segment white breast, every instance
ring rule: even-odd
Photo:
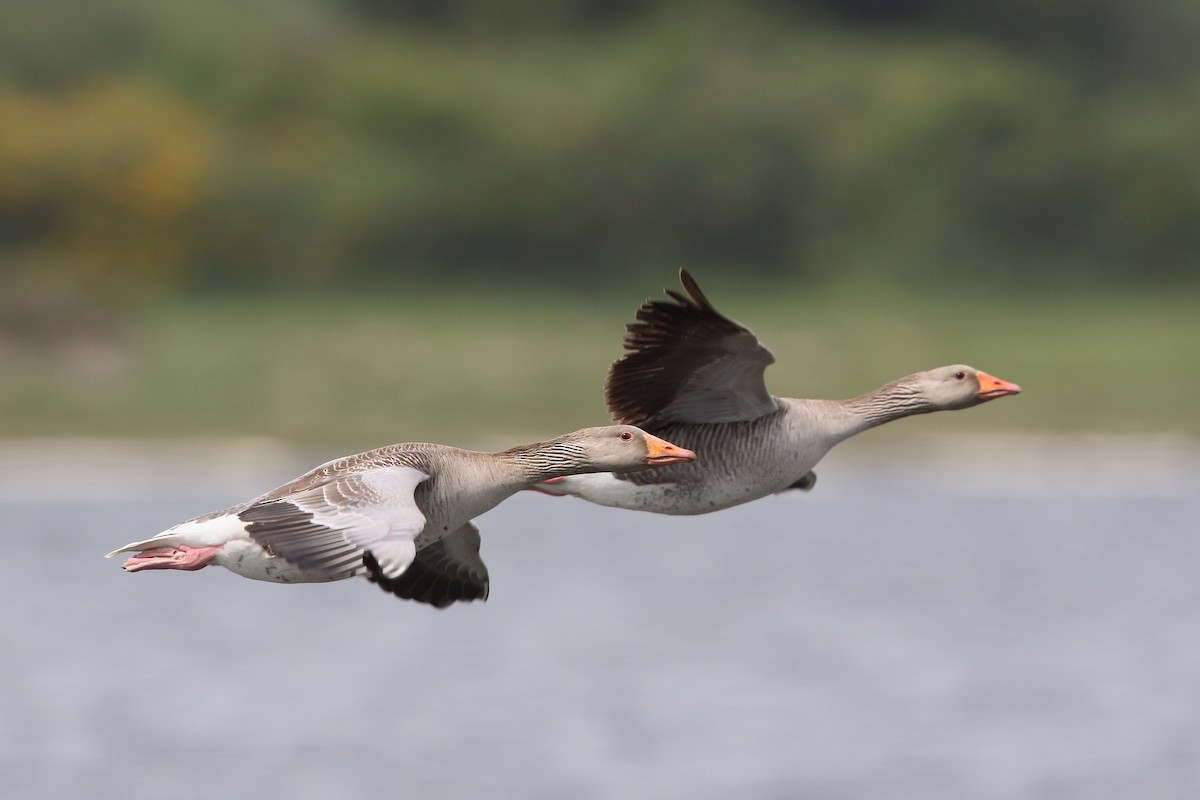
[[[241,576],[251,579],[282,583],[299,583],[328,582],[336,579],[305,572],[281,558],[269,554],[260,546],[247,537],[230,540],[214,560],[215,563]]]

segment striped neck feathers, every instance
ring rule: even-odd
[[[503,461],[519,468],[523,476],[529,478],[531,482],[539,482],[550,478],[595,471],[595,467],[591,466],[586,448],[580,442],[565,440],[550,441],[517,446],[496,454]]]
[[[859,424],[858,430],[865,430],[904,417],[938,410],[938,406],[931,401],[919,386],[906,377],[887,384],[869,393],[842,402],[841,406]]]

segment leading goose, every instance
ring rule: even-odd
[[[214,563],[251,579],[288,583],[332,581],[364,574],[388,593],[438,606],[488,597],[488,572],[479,555],[479,530],[469,521],[530,484],[564,475],[598,470],[628,472],[692,460],[695,454],[632,426],[619,425],[581,430],[547,441],[489,454],[429,443],[397,444],[334,460],[248,502],[183,522],[152,538],[128,544],[110,553],[137,552],[122,565],[129,572],[151,569],[197,570]]]
[[[695,464],[680,464],[649,473],[608,472],[553,479],[530,488],[556,495],[572,495],[602,505],[667,514],[688,515],[706,513],[744,503],[791,488],[810,489],[817,480],[813,468],[834,445],[866,429],[909,415],[969,407],[1021,391],[1018,386],[968,366],[954,365],[908,375],[860,397],[840,401],[773,397],[764,384],[764,370],[776,359],[749,329],[717,312],[685,269],[679,275],[687,296],[667,289],[670,300],[646,300],[624,338],[625,354],[610,366],[605,385],[606,406],[618,422],[636,425],[694,450],[701,456]]]

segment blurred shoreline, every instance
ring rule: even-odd
[[[1200,437],[1180,432],[1125,434],[1101,433],[1066,434],[1024,433],[898,435],[875,440],[852,440],[834,449],[818,466],[818,492],[863,491],[866,483],[877,490],[898,490],[910,484],[936,482],[941,490],[962,494],[981,489],[1021,495],[1119,493],[1136,496],[1175,496],[1193,491],[1200,468]],[[348,451],[328,446],[305,446],[266,437],[152,440],[116,438],[0,438],[0,503],[85,502],[126,502],[139,498],[151,501],[164,495],[228,493],[231,500],[243,499]],[[468,445],[478,449],[497,449],[511,444],[520,437],[497,438]]]

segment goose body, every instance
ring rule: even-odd
[[[650,473],[613,472],[575,475],[543,482],[532,488],[554,495],[571,495],[602,505],[667,514],[690,515],[720,510],[792,488],[810,489],[817,479],[812,470],[832,447],[863,430],[906,416],[968,407],[1020,391],[1018,386],[965,365],[953,365],[905,376],[862,396],[843,401],[774,397],[767,391],[763,373],[775,358],[749,329],[717,312],[685,269],[679,274],[687,295],[668,290],[671,301],[649,300],[642,306],[625,340],[626,353],[611,366],[605,384],[606,404],[616,420],[641,427],[699,453],[697,463],[673,465]]]
[[[780,398],[778,410],[755,420],[709,424],[673,423],[664,426],[689,443],[688,448],[713,460],[705,469],[662,468],[661,480],[648,480],[630,473],[599,473],[574,475],[540,484],[535,488],[549,494],[570,494],[601,505],[675,515],[700,514],[727,508],[792,488],[811,472],[818,462],[842,438],[817,423],[803,401]]]
[[[135,552],[122,566],[129,572],[151,569],[197,570],[214,563],[250,579],[287,583],[333,581],[364,575],[390,593],[442,607],[459,600],[486,599],[489,587],[487,569],[479,555],[479,533],[471,520],[532,483],[586,470],[639,470],[693,459],[694,454],[630,425],[586,429],[551,440],[491,454],[428,443],[396,444],[328,462],[279,487],[242,504],[188,520],[153,537],[126,545],[108,554]]]

